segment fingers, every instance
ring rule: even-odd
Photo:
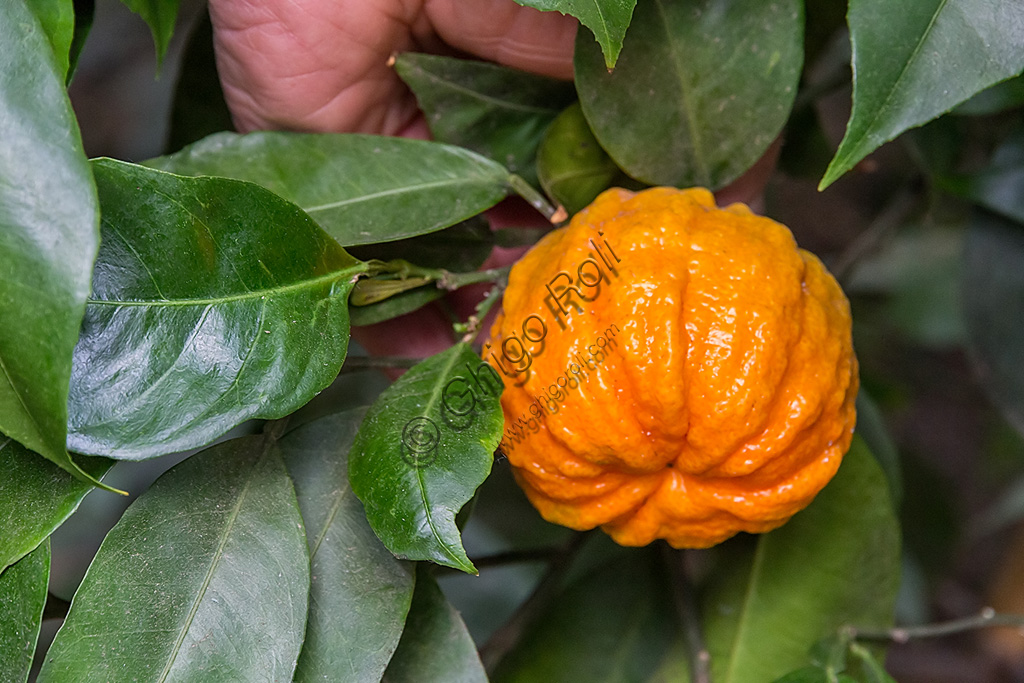
[[[542,13],[507,0],[291,0],[283,4],[261,0],[210,0],[219,72],[237,128],[242,131],[270,128],[309,131],[363,132],[393,135],[405,131],[416,119],[418,109],[414,98],[387,62],[391,54],[412,50],[445,53],[447,45],[479,57],[555,77],[571,78],[575,20],[555,12]]]
[[[416,103],[386,63],[390,53],[416,48],[412,31],[416,16],[403,13],[402,0],[292,0],[278,3],[261,0],[210,0],[210,11],[214,26],[219,70],[227,101],[240,131],[268,128],[280,128],[304,131],[343,131],[393,134],[409,123],[416,113]]]

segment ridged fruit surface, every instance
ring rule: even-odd
[[[710,191],[654,188],[637,193],[616,189],[605,191],[565,227],[548,234],[512,268],[504,302],[482,355],[503,375],[505,430],[501,446],[528,498],[547,520],[576,529],[602,528],[620,544],[635,546],[663,538],[676,547],[708,547],[741,531],[764,532],[777,527],[807,505],[834,475],[852,439],[858,381],[848,300],[816,256],[798,248],[789,229],[738,204],[718,209]]]

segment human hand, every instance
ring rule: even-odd
[[[558,78],[571,79],[576,20],[556,12],[541,12],[515,4],[512,0],[291,0],[287,2],[266,2],[262,0],[210,0],[210,11],[215,31],[218,67],[226,97],[239,130],[281,129],[322,132],[356,132],[395,135],[426,132],[414,97],[388,64],[390,55],[411,50],[445,54],[463,53],[512,67]]]

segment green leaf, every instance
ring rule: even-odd
[[[50,567],[50,546],[47,538],[36,549],[0,574],[0,669],[4,681],[10,683],[26,681],[30,672],[46,599]]]
[[[0,509],[0,572],[33,550],[70,516],[93,487],[90,483],[79,480],[10,439],[0,434],[0,472],[4,473],[0,481],[0,501],[8,501]],[[113,463],[104,459],[83,458],[82,466],[89,475],[99,479]]]
[[[584,36],[577,36],[575,64],[576,82],[583,111],[602,147],[628,175],[650,184],[719,189],[739,176],[758,160],[784,127],[794,99],[802,63],[802,2],[792,0],[767,3],[760,0],[696,0],[692,2],[645,0],[639,3],[616,70],[608,72],[595,45]]]
[[[940,179],[940,186],[948,191],[971,200],[977,204],[1020,223],[1024,223],[1024,127],[1018,127],[996,150],[988,166],[974,173],[955,175]]]
[[[411,566],[396,560],[378,540],[367,522],[361,505],[348,484],[348,453],[366,409],[359,409],[321,418],[288,434],[280,443],[286,466],[294,482],[307,533],[311,564],[310,605],[305,640],[294,679],[298,683],[309,681],[362,682],[379,680],[398,644],[413,595],[414,575]]]
[[[238,681],[291,681],[303,638],[310,582],[307,546],[295,493],[276,445],[261,435],[225,442],[194,456],[168,471],[131,505],[104,540],[72,602],[71,609],[45,659],[38,681],[108,681],[151,680]]]
[[[179,6],[179,0],[122,0],[123,4],[142,17],[151,30],[156,49],[157,61],[159,65],[165,55],[175,28]]]
[[[447,683],[486,683],[487,678],[472,639],[458,612],[450,605],[425,565],[419,564],[416,575],[416,587],[405,628],[397,650],[384,676],[385,683],[419,683],[423,681],[443,681]]]
[[[964,269],[963,297],[966,313],[970,351],[980,383],[1005,417],[1020,433],[1024,435],[1024,328],[1020,325],[1024,317],[1024,227],[989,214],[978,214],[969,229],[964,254]]]
[[[430,278],[416,277],[400,279],[369,279],[360,281],[353,290],[350,301],[353,307],[361,307],[380,302],[407,291],[418,288],[430,282]]]
[[[1020,28],[1024,23],[1024,5],[1017,0],[914,0],[910,2],[893,3],[888,0],[850,0],[848,17],[853,55],[853,108],[844,139],[818,187],[823,190],[876,148],[908,129],[925,123],[995,83],[1019,74],[1024,67],[1024,52],[1021,48]]]
[[[637,0],[515,0],[519,4],[543,11],[556,11],[576,17],[580,22],[591,30],[603,54],[605,67],[609,70],[615,67],[623,44],[623,40],[630,23]]]
[[[0,140],[0,274],[0,344],[0,431],[80,478],[88,478],[71,459],[65,448],[68,390],[74,346],[78,337],[98,243],[98,209],[95,190],[63,81],[44,31],[22,1],[0,2],[0,116],[4,128]]]
[[[234,125],[222,90],[215,59],[212,24],[208,12],[204,10],[190,34],[182,58],[178,79],[175,85],[167,145],[167,149],[175,151],[214,133],[234,130]]]
[[[468,148],[502,164],[511,172],[521,175],[531,182],[537,181],[533,170],[537,147],[546,128],[562,109],[577,98],[572,83],[544,77],[488,63],[419,53],[403,53],[397,58],[395,69],[404,82],[412,89],[429,125],[433,138],[439,141]]]
[[[58,70],[62,78],[66,78],[69,70],[69,57],[75,30],[75,9],[73,5],[73,0],[27,0],[28,7],[37,17],[52,47]]]
[[[333,237],[344,246],[396,240],[439,230],[475,215],[499,202],[509,191],[509,174],[505,168],[468,150],[433,142],[355,134],[313,134],[261,132],[247,135],[220,133],[209,137],[173,155],[150,160],[146,165],[185,175],[217,175],[255,182],[300,206]]]
[[[658,556],[649,549],[636,551],[579,579],[553,601],[535,626],[528,631],[519,645],[501,661],[492,679],[498,683],[517,683],[563,681],[599,681],[607,683],[651,680],[652,673],[665,655],[676,628],[676,618],[672,610],[671,590],[656,561]]]
[[[401,558],[431,561],[471,573],[477,573],[462,546],[455,517],[489,473],[504,421],[498,400],[502,387],[500,376],[474,353],[468,344],[461,343],[416,365],[384,392],[372,406],[359,431],[350,456],[349,471],[353,490],[364,504],[371,527],[392,553]]]
[[[351,326],[366,326],[394,318],[414,311],[442,297],[445,292],[432,283],[412,290],[399,293],[376,303],[363,306],[354,306],[350,308]]]
[[[780,529],[760,536],[752,553],[745,551],[729,565],[732,569],[704,601],[707,637],[716,683],[737,683],[758,680],[772,680],[808,663],[808,652],[816,641],[851,623],[866,628],[891,625],[900,569],[900,534],[890,501],[884,475],[861,439],[856,437],[836,476],[807,508]]]
[[[135,460],[203,445],[249,418],[281,418],[304,404],[336,377],[346,355],[349,335],[347,296],[365,265],[351,257],[294,206],[256,185],[220,178],[186,178],[112,160],[98,160],[93,165],[103,209],[103,240],[96,266],[93,288],[75,357],[70,394],[69,445],[77,451]]]
[[[547,194],[564,207],[571,215],[586,207],[604,190],[622,175],[620,169],[602,148],[590,128],[578,103],[574,103],[559,115],[548,129],[542,141],[537,160],[537,171],[541,185]]]

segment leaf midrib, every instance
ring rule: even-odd
[[[368,266],[361,261],[352,266],[317,277],[278,287],[247,291],[242,293],[218,297],[187,299],[141,299],[135,300],[87,299],[87,305],[127,307],[137,306],[160,307],[210,306],[238,301],[264,298],[312,288],[343,279],[345,277],[367,272]]]
[[[517,103],[505,100],[470,89],[422,67],[417,66],[421,73],[435,82],[441,84],[454,91],[474,99],[509,110],[543,115],[557,114],[560,109],[535,105]]]
[[[673,35],[669,28],[669,21],[662,1],[658,0],[656,4],[667,38],[667,43],[671,59],[672,66],[677,78],[682,96],[682,104],[693,155],[694,163],[701,178],[709,178],[707,162],[700,135],[699,124],[693,104],[692,91],[686,79],[681,64],[681,57],[678,53]]]
[[[2,353],[0,353],[0,371],[23,410],[34,429],[36,437],[45,441],[43,434],[42,427],[33,413],[29,409],[22,394],[15,385],[13,380],[7,367]],[[44,443],[43,446],[51,446]]]
[[[940,3],[930,19],[928,24],[896,79],[888,91],[881,105],[877,108],[873,117],[868,121],[863,129],[866,132],[861,135],[861,142],[863,142],[880,117],[888,110],[892,99],[900,84],[912,66],[916,61],[925,43],[934,29],[937,19],[948,3],[948,0],[940,0]]]
[[[399,187],[368,194],[362,194],[357,197],[311,206],[299,206],[308,214],[312,214],[332,210],[344,206],[378,199],[391,196],[450,186],[464,186],[476,182],[482,182],[487,179],[482,175],[476,178],[466,176],[436,181],[426,182],[413,185],[403,185]],[[478,165],[483,168],[483,164]]]
[[[229,516],[220,540],[202,584],[177,638],[166,665],[159,678],[157,683],[164,683],[167,679],[181,649],[182,645],[208,589],[215,571],[218,566],[228,540],[254,477],[253,474],[257,471],[262,461],[270,453],[267,447],[261,456],[249,471],[242,490]]]
[[[423,468],[415,468],[415,477],[428,524],[432,534],[440,547],[447,553],[449,557],[461,567],[465,566],[462,561],[442,538],[435,525],[427,497],[425,483],[423,477]],[[425,407],[420,413],[421,416],[429,416],[437,404],[443,390],[439,390],[443,383],[435,383]],[[453,353],[438,377],[446,380],[442,385],[447,385],[448,373],[456,363],[461,350],[461,344],[453,347]]]

